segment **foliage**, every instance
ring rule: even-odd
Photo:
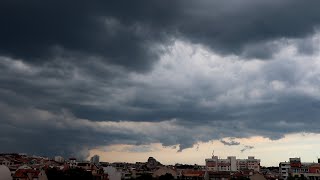
[[[46,172],[48,179],[49,180],[92,180],[93,178],[92,173],[80,168],[68,169],[70,170],[63,171],[59,170],[56,168],[49,168]]]
[[[232,177],[231,180],[250,180],[250,178],[242,176],[240,177]]]
[[[136,180],[152,180],[153,179],[151,174],[142,174],[142,175],[136,178]]]
[[[166,175],[161,175],[159,178],[159,180],[173,180],[174,178],[172,174],[168,173],[164,174]]]

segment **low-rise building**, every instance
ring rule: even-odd
[[[181,173],[181,174],[179,178],[181,180],[203,180],[205,176],[205,173],[207,172],[200,170],[183,170]]]
[[[107,174],[108,174],[108,176],[109,180],[121,180],[121,176],[122,176],[121,172],[117,170],[117,168],[110,166],[106,166],[108,167],[103,167],[104,173]]]
[[[54,159],[55,161],[60,163],[64,162],[64,158],[61,156],[55,156]]]
[[[163,175],[170,174],[176,179],[177,179],[177,171],[171,168],[164,166],[162,167],[161,167],[158,169],[154,171],[152,176],[155,178],[158,178]]]
[[[48,179],[45,172],[42,169],[41,171],[32,169],[18,169],[13,175],[13,180],[48,180]]]
[[[210,171],[206,171],[204,176],[204,180],[229,180],[231,178],[230,173],[230,172],[221,171],[219,172]]]

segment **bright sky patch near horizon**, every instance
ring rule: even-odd
[[[271,140],[267,138],[259,137],[258,136],[249,138],[235,139],[231,139],[245,145],[239,146],[227,146],[217,140],[204,143],[200,142],[192,147],[179,152],[177,146],[165,147],[161,146],[161,144],[139,145],[113,145],[105,147],[101,147],[90,151],[90,156],[97,154],[99,155],[101,161],[112,162],[129,162],[133,163],[138,162],[146,162],[149,157],[153,157],[163,164],[169,165],[173,165],[177,163],[184,164],[192,164],[205,165],[205,158],[211,158],[213,150],[215,155],[222,159],[231,156],[235,156],[239,159],[245,159],[249,156],[254,156],[258,159],[261,159],[261,166],[278,166],[280,162],[288,162],[289,158],[300,157],[303,162],[316,162],[320,156],[320,154],[317,150],[320,146],[318,142],[314,139],[320,138],[320,134],[301,133],[297,134],[290,134],[279,140]],[[247,149],[242,152],[240,151],[251,145],[252,149]],[[229,142],[230,138],[224,139]]]

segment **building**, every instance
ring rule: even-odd
[[[254,174],[248,178],[251,180],[267,180],[263,175],[259,173],[256,173]]]
[[[91,157],[90,162],[94,164],[99,164],[99,156],[97,155],[95,155]]]
[[[12,180],[11,173],[8,167],[4,165],[0,165],[0,180]]]
[[[55,161],[60,163],[64,162],[64,158],[61,156],[55,156],[54,159]]]
[[[185,169],[187,170],[183,170],[180,175],[179,178],[181,180],[203,180],[205,176],[206,171],[199,170]]]
[[[77,166],[77,162],[76,158],[69,158],[68,164],[70,168],[75,168]]]
[[[2,159],[1,161],[0,159],[0,165],[4,165],[8,167],[14,164],[12,163],[14,162],[10,162],[10,161],[6,159]]]
[[[313,162],[301,162],[301,159],[299,158],[289,158],[289,162],[280,162],[279,164],[279,168],[280,178],[285,180],[289,177],[305,177],[310,180],[320,180],[320,160],[319,158],[317,163]]]
[[[41,170],[27,169],[19,169],[12,175],[14,176],[12,176],[14,180],[31,180],[29,179],[36,180],[48,180],[46,175],[44,171],[43,170],[39,171]]]
[[[286,179],[288,178],[291,167],[289,162],[280,162],[279,165],[279,172],[280,176],[282,179]]]
[[[228,159],[219,159],[218,156],[212,156],[212,158],[210,159],[206,159],[206,169],[209,171],[237,171],[237,161],[235,156],[230,156],[226,158]]]
[[[234,156],[228,156],[227,159],[221,159],[216,156],[213,155],[212,158],[206,159],[205,160],[206,166],[206,170],[209,171],[227,171],[234,172],[242,170],[252,170],[256,172],[259,172],[260,170],[260,159],[255,159],[254,156],[249,156],[248,159],[236,159],[236,157]]]
[[[175,179],[177,179],[177,171],[172,168],[171,168],[164,166],[162,167],[161,167],[155,171],[154,171],[152,176],[155,178],[159,178],[159,177],[167,174],[171,174],[174,178]]]
[[[108,176],[109,180],[121,180],[122,175],[121,171],[118,171],[115,167],[109,166],[105,167],[103,167],[104,173],[107,174],[108,174]]]
[[[253,170],[255,172],[259,172],[260,170],[260,159],[255,159],[255,157],[253,156],[249,156],[248,159],[238,160],[238,162],[243,161],[241,162],[246,161],[246,165],[247,165],[246,169],[251,170]],[[243,170],[240,168],[244,168],[242,167],[241,166],[239,162],[238,169],[239,170]]]
[[[204,175],[204,180],[228,180],[232,177],[230,177],[230,172],[226,172],[222,171],[220,172],[206,171]]]

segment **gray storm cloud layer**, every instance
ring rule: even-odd
[[[258,135],[277,140],[287,133],[302,132],[319,132],[318,121],[320,104],[319,95],[320,76],[318,27],[320,22],[319,1],[283,1],[279,2],[269,1],[237,0],[225,1],[155,1],[151,0],[125,1],[38,1],[34,0],[26,2],[5,0],[0,2],[0,95],[0,131],[1,151],[20,151],[50,155],[57,154],[86,156],[85,151],[78,152],[79,149],[89,149],[106,145],[122,143],[139,145],[159,142],[166,146],[180,145],[180,149],[191,147],[197,142],[228,137],[248,137]],[[237,142],[222,140],[225,145],[238,145]]]

